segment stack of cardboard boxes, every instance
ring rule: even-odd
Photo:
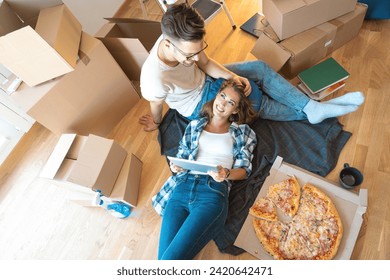
[[[56,147],[42,172],[42,177],[63,181],[102,191],[105,196],[124,201],[134,206],[137,199],[142,162],[134,155],[130,154],[114,141],[104,138],[140,100],[139,83],[141,67],[155,41],[161,33],[160,22],[127,19],[124,26],[119,19],[105,20],[103,16],[110,18],[124,1],[120,0],[110,1],[94,0],[94,12],[82,11],[79,1],[71,0],[40,0],[36,1],[18,0],[8,0],[0,3],[0,64],[23,81],[16,91],[7,96],[9,102],[61,137]],[[88,29],[91,33],[85,31],[84,26]]]
[[[262,8],[267,23],[261,28],[263,30],[251,52],[256,58],[264,61],[277,71],[287,78],[292,78],[302,71],[308,68],[327,56],[332,52],[342,46],[357,35],[362,25],[367,10],[367,6],[359,3],[355,0],[263,0]]]

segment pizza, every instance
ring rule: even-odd
[[[276,221],[277,219],[277,215],[276,208],[274,204],[270,198],[266,197],[262,197],[254,203],[254,205],[250,208],[249,213],[256,218],[268,220],[272,221]]]
[[[300,197],[300,187],[296,178],[293,176],[280,182],[269,187],[267,195],[284,214],[293,217],[298,210],[299,201]]]
[[[256,235],[260,242],[268,253],[276,259],[299,260],[299,259],[312,260],[328,260],[333,258],[336,254],[342,238],[343,232],[343,228],[341,220],[336,208],[330,198],[323,192],[314,185],[307,183],[302,188],[296,212],[289,221],[273,220],[267,219],[254,215],[253,224]],[[259,202],[254,203],[252,213]],[[283,207],[284,204],[276,204],[276,207]],[[267,198],[261,198],[258,200],[262,201]],[[268,192],[267,196],[271,194],[273,192]]]

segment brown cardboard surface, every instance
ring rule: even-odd
[[[281,41],[282,40],[323,23],[338,17],[354,10],[357,0],[345,0],[341,1],[337,0],[263,0],[262,6],[264,14]]]
[[[128,18],[106,18],[111,23],[115,23],[118,27],[122,34],[122,38],[136,38],[140,40],[140,41],[149,52],[154,44],[162,33],[161,30],[161,23],[156,21]],[[96,37],[111,37],[115,35],[109,33],[104,36],[99,31],[96,35]]]
[[[9,6],[6,2],[2,2],[1,4],[0,2],[0,36],[3,36],[24,26],[23,23]]]
[[[126,159],[123,165],[121,172],[118,177],[114,187],[110,196],[112,200],[125,202],[134,207],[137,205],[138,195],[140,183],[142,168],[142,161],[133,154],[129,154]]]
[[[24,108],[33,118],[53,132],[59,135],[63,133],[75,133],[83,135],[93,134],[104,136],[109,133],[140,99],[132,84],[101,41],[83,32],[79,54],[80,58],[74,71],[53,81],[44,83],[35,87],[30,87],[23,85],[10,97],[17,103],[24,104]]]
[[[105,196],[109,196],[121,171],[122,166],[128,153],[119,144],[112,140],[96,136],[97,135],[82,136],[74,134],[63,134],[60,138],[57,144],[44,167],[40,175],[42,177],[59,181],[64,181],[87,187],[93,190],[100,189]]]
[[[83,31],[93,36],[106,22],[105,18],[114,16],[116,12],[121,6],[125,1],[123,0],[94,0],[90,3],[86,3],[86,1],[74,0],[62,0],[69,8],[71,11],[77,18],[83,26]],[[93,2],[93,8],[91,5]]]
[[[30,86],[34,86],[41,83],[73,71],[73,67],[40,36],[29,26],[27,26],[0,37],[0,63],[1,63]]]
[[[60,5],[44,9],[40,11],[37,23],[35,29],[39,35],[43,38],[73,67],[75,68],[78,57],[78,53],[82,29],[81,25],[74,15],[73,15],[65,4]]]
[[[131,81],[139,81],[140,79],[141,68],[155,42],[161,34],[161,29],[160,22],[138,19],[127,19],[109,18],[107,23],[96,33],[95,37],[100,39],[109,50],[118,63]]]
[[[310,67],[353,38],[358,34],[364,19],[365,14],[367,10],[367,6],[359,3],[356,6],[354,11],[346,14],[331,21],[322,24],[295,35],[278,43],[278,39],[272,36],[273,32],[268,32],[261,35],[255,44],[251,52],[255,57],[266,62],[276,71],[280,71],[282,75],[288,78],[292,78],[303,70]],[[288,55],[290,58],[285,62]]]
[[[334,259],[350,259],[361,225],[363,221],[363,216],[367,208],[367,198],[368,200],[367,189],[361,188],[359,194],[350,191],[342,188],[336,184],[328,181],[326,179],[295,166],[284,162],[281,157],[277,157],[270,171],[270,175],[266,179],[256,199],[261,197],[265,197],[269,186],[279,182],[293,175],[296,177],[301,186],[308,182],[319,188],[331,198],[337,209],[343,225],[343,236],[337,253]],[[244,249],[254,256],[260,259],[273,259],[265,250],[256,236],[252,223],[253,217],[249,214],[234,244],[235,245]]]
[[[5,0],[12,9],[26,24],[31,25],[34,29],[40,10],[46,8],[62,4],[62,0],[9,0]]]
[[[73,183],[89,187],[94,190],[100,189],[105,196],[109,196],[121,169],[123,163],[128,153],[117,143],[111,140],[93,135],[89,135],[88,139],[79,154],[76,163],[69,176],[68,180]]]

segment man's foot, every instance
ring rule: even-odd
[[[307,105],[303,108],[303,112],[307,115],[308,121],[313,124],[319,123],[328,118],[341,116],[355,111],[360,107],[356,105],[341,105],[329,103],[323,103],[317,102],[313,100],[310,100]]]
[[[352,105],[359,106],[364,103],[365,98],[362,92],[350,92],[341,96],[330,100],[323,103],[327,103],[339,105]]]

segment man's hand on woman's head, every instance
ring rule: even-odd
[[[233,81],[240,84],[244,86],[244,90],[245,96],[248,96],[251,92],[252,91],[251,86],[248,79],[247,78],[236,75],[232,78],[233,80]]]
[[[151,132],[149,131],[153,131],[157,129],[158,129],[159,125],[155,123],[151,115],[147,114],[142,116],[139,118],[139,123],[145,126],[144,129],[144,131]]]

